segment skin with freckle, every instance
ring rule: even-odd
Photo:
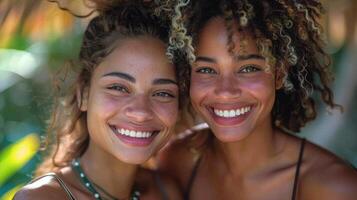
[[[77,199],[133,199],[135,191],[140,193],[140,199],[148,200],[167,199],[180,200],[181,195],[175,182],[162,173],[141,167],[146,161],[165,145],[174,132],[175,126],[178,119],[181,93],[184,91],[179,76],[184,61],[177,59],[170,60],[167,55],[169,22],[153,16],[150,3],[136,2],[122,2],[100,13],[90,21],[85,31],[79,57],[79,64],[73,72],[76,77],[71,83],[65,83],[74,87],[70,89],[61,88],[62,95],[55,102],[50,125],[48,129],[48,137],[58,137],[50,146],[48,156],[37,170],[38,177],[18,191],[13,199],[17,200],[50,199],[54,200],[73,199],[69,197],[69,192]],[[55,173],[58,178],[62,180],[70,192],[65,191],[65,187],[56,179],[52,176],[45,176],[50,172]],[[79,159],[82,172],[77,172],[78,161]],[[88,182],[83,177],[88,178]]]
[[[246,59],[238,57],[235,61],[225,49],[227,44],[225,27],[221,20],[216,19],[209,22],[206,27],[202,30],[198,42],[201,45],[197,46],[197,58],[191,70],[191,82],[190,95],[192,104],[195,109],[205,121],[209,124],[212,131],[219,140],[225,142],[230,142],[240,140],[244,138],[253,131],[266,128],[271,121],[271,117],[270,112],[273,106],[275,97],[275,79],[273,75],[265,72],[267,67],[264,58],[258,56]],[[214,111],[225,111],[227,112],[240,110],[246,108],[250,110],[235,118],[229,118],[216,115]],[[253,40],[249,40],[246,46],[246,51],[251,55],[260,55]]]
[[[119,43],[117,48],[109,55],[105,58],[101,64],[94,70],[91,81],[91,86],[86,95],[88,95],[86,102],[81,109],[83,112],[87,112],[87,120],[88,128],[91,139],[90,145],[95,143],[98,146],[97,151],[101,150],[112,155],[117,159],[128,163],[139,164],[144,163],[152,155],[165,144],[172,132],[178,115],[178,88],[176,81],[173,65],[169,63],[165,55],[165,47],[164,43],[157,39],[143,36],[131,39],[127,39]],[[129,137],[120,133],[121,129],[139,132],[146,132],[150,133],[150,137]],[[113,74],[113,72],[119,72],[133,78],[128,80],[128,79]],[[161,84],[154,82],[162,80]]]
[[[314,95],[309,94],[313,88],[320,88],[323,102],[333,108],[338,108],[333,99],[329,84],[328,64],[323,62],[327,55],[323,50],[321,36],[317,29],[317,18],[310,9],[316,14],[321,5],[318,1],[224,1],[214,0],[210,1],[199,0],[191,1],[173,23],[178,31],[181,21],[187,21],[183,24],[192,40],[192,45],[195,50],[193,56],[188,48],[182,50],[195,59],[191,64],[190,91],[190,98],[196,117],[207,123],[208,128],[203,130],[191,130],[191,134],[181,135],[162,151],[158,157],[159,169],[171,175],[178,182],[185,199],[210,200],[222,199],[263,200],[282,200],[291,199],[312,200],[319,199],[336,200],[343,199],[354,200],[357,194],[357,172],[347,163],[325,149],[291,134],[298,131],[308,122],[316,117],[315,103]],[[176,40],[189,41],[184,37],[178,34]],[[301,15],[305,10],[307,15]]]

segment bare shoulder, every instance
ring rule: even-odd
[[[305,150],[302,171],[299,184],[301,199],[319,199],[334,200],[340,199],[349,200],[356,199],[357,193],[357,171],[350,165],[330,152],[314,144],[307,142]]]
[[[60,200],[66,199],[67,197],[63,190],[56,180],[53,177],[49,176],[45,176],[38,178],[26,185],[18,191],[15,195],[14,199],[17,200],[39,200],[43,199]]]
[[[197,159],[200,155],[199,149],[194,147],[200,147],[203,141],[196,140],[197,136],[205,135],[208,134],[207,131],[200,131],[185,137],[175,139],[168,145],[158,153],[157,158],[158,166],[158,170],[174,178],[174,180],[178,182],[182,190],[183,189],[188,180],[194,165]]]

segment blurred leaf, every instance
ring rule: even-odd
[[[10,190],[1,197],[0,200],[12,200],[15,194],[23,185],[19,185],[15,187]]]
[[[19,170],[34,156],[37,151],[39,147],[40,142],[38,137],[37,134],[33,133],[28,135],[17,142],[7,147],[2,151],[0,153],[0,186],[2,186],[5,181]]]
[[[29,37],[25,35],[21,35],[20,33],[16,33],[11,37],[9,39],[8,44],[6,48],[13,49],[22,50],[26,50],[29,46],[31,43],[30,39]]]

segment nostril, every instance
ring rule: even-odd
[[[235,85],[229,84],[231,85],[222,86],[222,85],[218,87],[216,87],[215,92],[216,95],[224,97],[234,97],[239,96],[241,95],[241,91],[240,88],[233,86]]]

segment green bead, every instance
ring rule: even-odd
[[[72,168],[75,173],[78,177],[80,181],[88,190],[93,196],[95,199],[102,200],[102,199],[99,193],[94,187],[95,184],[94,184],[88,179],[83,170],[81,167],[79,159],[77,158],[72,161]],[[135,189],[131,194],[130,199],[133,200],[140,200],[140,193],[139,191]],[[110,196],[110,194],[105,192],[106,191],[98,186],[95,187],[97,187],[103,191],[103,193],[106,193],[106,195]],[[114,200],[118,200],[116,198],[112,197],[110,197],[110,199]]]

